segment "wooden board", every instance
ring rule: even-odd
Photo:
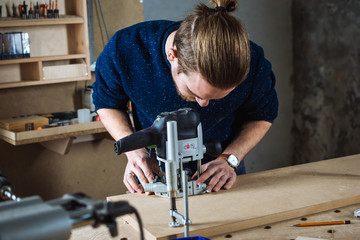
[[[43,80],[64,79],[68,78],[87,77],[88,73],[87,64],[83,63],[79,63],[77,64],[72,64],[52,66],[44,66],[42,70],[43,70]]]
[[[98,121],[94,122],[70,125],[44,129],[42,130],[37,130],[21,132],[15,132],[3,129],[0,128],[0,139],[1,139],[11,144],[15,145],[19,145],[31,143],[35,143],[45,141],[49,141],[51,140],[65,138],[74,136],[106,132],[106,130],[102,123],[103,122]]]
[[[243,239],[251,239],[255,240],[262,239],[269,239],[288,240],[292,239],[297,240],[299,236],[306,237],[313,239],[325,239],[329,240],[331,239],[342,240],[359,239],[360,233],[360,218],[355,218],[353,215],[354,210],[360,209],[360,204],[358,204],[340,208],[338,208],[324,212],[310,215],[294,219],[266,225],[237,232],[228,233],[212,237],[210,238],[213,240]],[[346,225],[335,225],[311,227],[294,227],[293,225],[300,223],[311,222],[338,221],[341,220],[350,220],[352,224]]]
[[[268,239],[280,239],[284,240],[289,239],[295,239],[300,236],[325,239],[341,239],[345,240],[352,239],[357,239],[360,235],[360,218],[353,217],[353,211],[360,208],[360,203],[358,204],[349,206],[306,216],[306,220],[303,218],[299,218],[280,222],[267,225],[239,231],[226,233],[212,237],[211,240],[227,240],[232,239],[236,240],[241,239],[251,240]],[[124,221],[118,221],[117,230],[118,228],[119,235],[115,237],[111,237],[107,228],[103,225],[97,228],[93,228],[92,226],[84,226],[80,228],[74,229],[72,231],[70,240],[99,240],[108,239],[117,240],[121,239],[132,240],[139,240],[139,233],[132,227]],[[345,219],[351,219],[351,225],[337,225],[301,228],[293,227],[293,225],[302,222],[312,222],[333,221],[342,220]]]
[[[2,128],[16,132],[26,131],[26,124],[32,124],[32,128],[36,130],[37,128],[41,126],[48,125],[50,120],[46,117],[39,116],[35,115],[31,116],[14,118],[12,118],[0,120],[0,128]]]
[[[209,237],[221,234],[250,228],[329,210],[358,203],[360,202],[360,155],[351,156],[284,168],[258,173],[239,176],[233,188],[229,190],[189,197],[190,212],[190,218],[193,223],[190,227],[190,235]],[[111,201],[126,200],[138,210],[142,218],[147,239],[170,239],[183,237],[183,228],[169,228],[168,224],[170,220],[169,213],[170,204],[168,199],[137,194],[126,194],[107,198]],[[130,223],[136,229],[137,223],[133,215],[123,216],[125,221]],[[178,199],[177,204],[178,210],[182,213],[182,200]]]

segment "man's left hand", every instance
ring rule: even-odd
[[[207,187],[209,191],[213,191],[216,192],[220,190],[222,188],[226,189],[230,189],[232,187],[236,180],[237,175],[236,174],[233,167],[230,166],[224,158],[219,158],[202,165],[202,173],[198,179],[197,178],[196,183],[197,185],[203,183],[209,178],[211,177],[211,179]],[[192,177],[192,179],[195,179],[197,175],[197,171]]]

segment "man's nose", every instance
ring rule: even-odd
[[[205,107],[208,106],[209,102],[209,100],[202,99],[195,97],[196,100],[201,107]]]

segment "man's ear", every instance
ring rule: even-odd
[[[177,59],[177,52],[176,48],[171,48],[167,53],[167,58],[169,62],[171,62]]]

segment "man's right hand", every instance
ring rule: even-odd
[[[132,193],[138,192],[139,193],[144,193],[143,188],[139,186],[135,179],[135,175],[137,177],[143,187],[146,183],[152,183],[154,180],[154,176],[153,172],[157,173],[160,171],[160,167],[154,159],[150,158],[146,149],[140,149],[128,152],[125,153],[128,159],[128,162],[125,170],[124,175],[123,181],[128,190]],[[151,193],[146,193],[149,194]]]

